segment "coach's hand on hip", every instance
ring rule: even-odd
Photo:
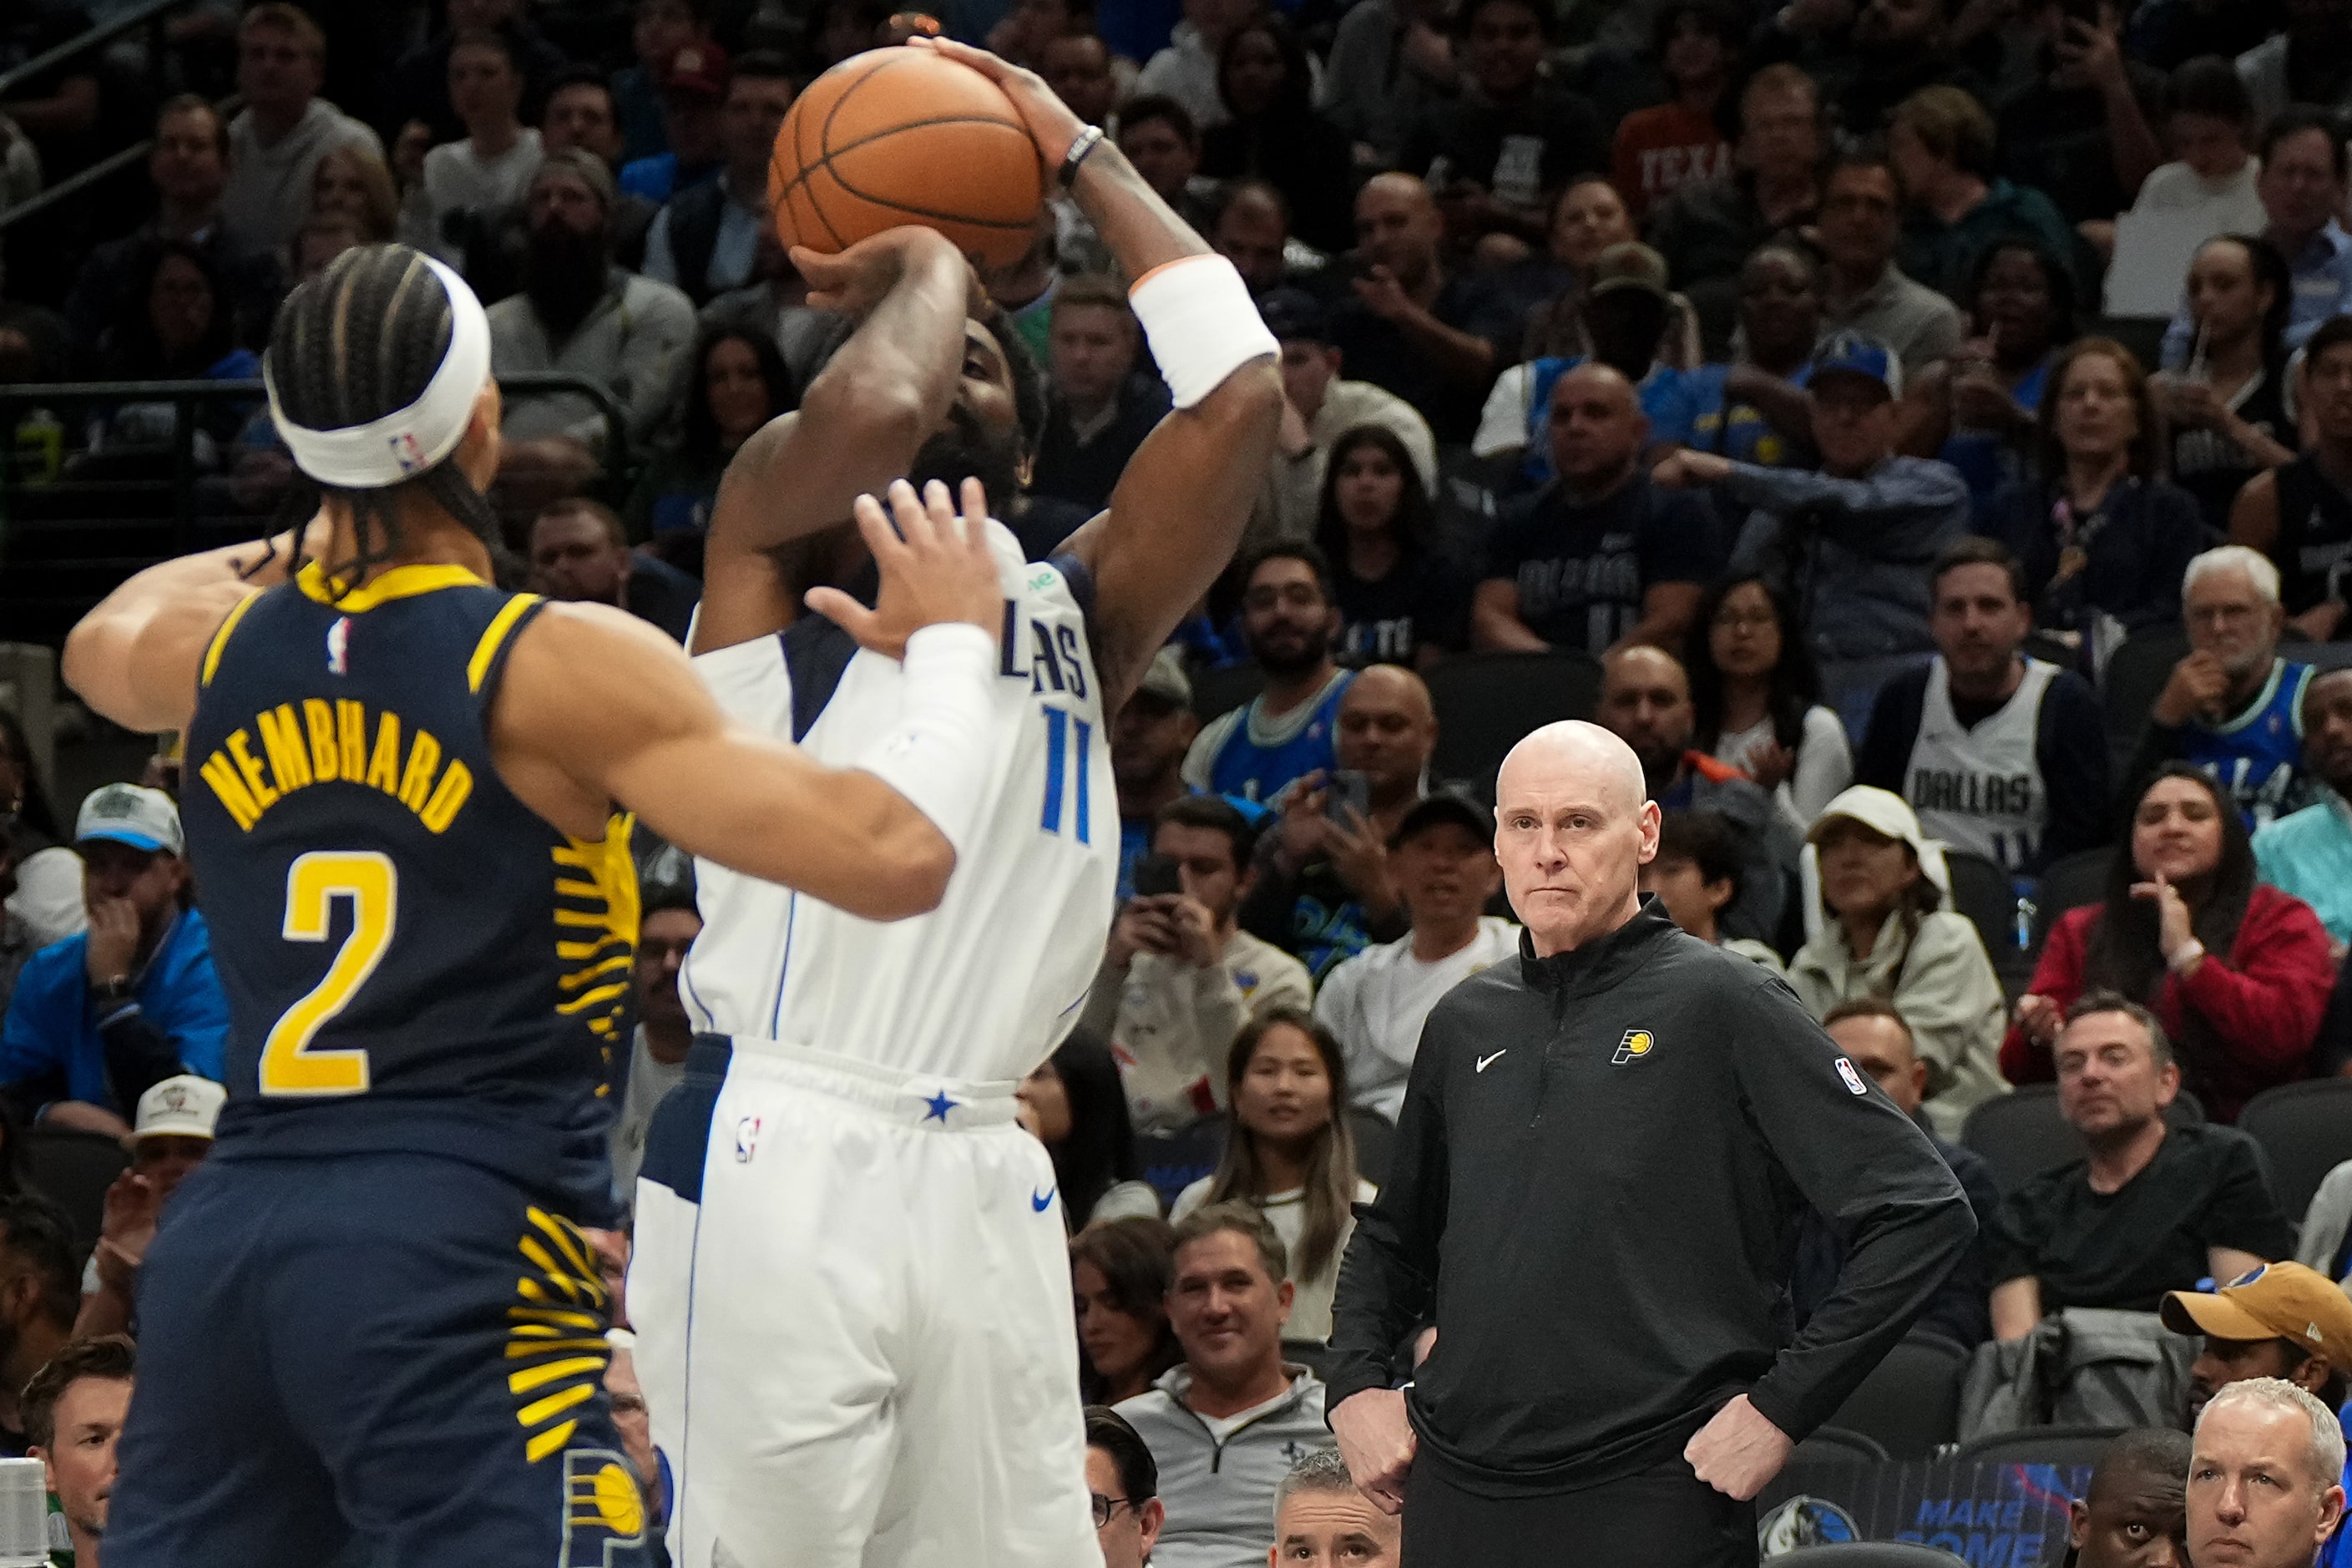
[[[1685,1447],[1684,1455],[1698,1479],[1739,1502],[1752,1500],[1783,1467],[1795,1446],[1792,1440],[1741,1394],[1722,1407]]]
[[[1339,1450],[1359,1489],[1384,1511],[1392,1515],[1402,1512],[1404,1483],[1417,1449],[1417,1439],[1407,1416],[1403,1392],[1388,1389],[1370,1389],[1349,1396],[1329,1413],[1328,1420]]]

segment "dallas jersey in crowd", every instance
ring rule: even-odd
[[[2104,715],[2097,696],[2079,675],[2029,658],[2016,690],[1997,703],[1972,702],[1951,692],[1948,664],[1939,654],[1928,665],[1891,679],[1877,695],[1855,763],[1854,782],[1899,794],[1912,805],[1925,834],[1956,849],[1977,855],[2014,874],[2036,874],[2052,861],[2107,841],[2108,760]]]

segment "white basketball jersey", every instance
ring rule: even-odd
[[[2039,766],[2037,741],[2041,704],[2058,668],[2042,660],[2027,658],[2021,684],[2000,709],[1971,730],[1961,727],[1950,703],[1948,665],[1939,655],[1930,667],[1919,728],[1906,772],[1906,794],[1926,834],[1955,848],[1977,854],[2012,872],[2030,861],[2038,849],[2048,823],[2048,793]]]
[[[1025,563],[1009,530],[990,524],[1006,599],[994,701],[994,763],[978,786],[986,794],[940,907],[927,915],[887,924],[860,919],[803,894],[698,860],[698,900],[706,924],[681,974],[681,993],[698,1030],[782,1040],[902,1072],[997,1082],[1023,1078],[1051,1052],[1074,1021],[1100,961],[1114,910],[1120,832],[1101,695],[1074,563]],[[803,746],[828,766],[852,766],[898,722],[905,674],[899,663],[859,649],[840,665],[846,635],[820,622],[698,657],[693,663],[729,715],[767,735],[792,742],[799,709]]]

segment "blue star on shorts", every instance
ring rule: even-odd
[[[961,1103],[950,1099],[942,1089],[924,1102],[928,1108],[925,1120],[936,1119],[945,1122],[949,1110]]]

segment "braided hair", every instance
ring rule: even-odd
[[[325,431],[359,426],[409,407],[424,394],[452,344],[453,310],[447,293],[418,252],[399,245],[375,245],[349,249],[289,296],[277,317],[267,356],[268,373],[285,417],[304,428]],[[501,567],[509,564],[499,521],[488,502],[451,458],[394,485],[362,489],[314,483],[314,497],[297,487],[279,522],[290,532],[294,570],[300,567],[302,530],[318,504],[340,500],[352,510],[356,548],[352,559],[324,563],[330,579],[348,585],[399,552],[403,545],[402,508],[412,493],[428,499],[481,539]]]

